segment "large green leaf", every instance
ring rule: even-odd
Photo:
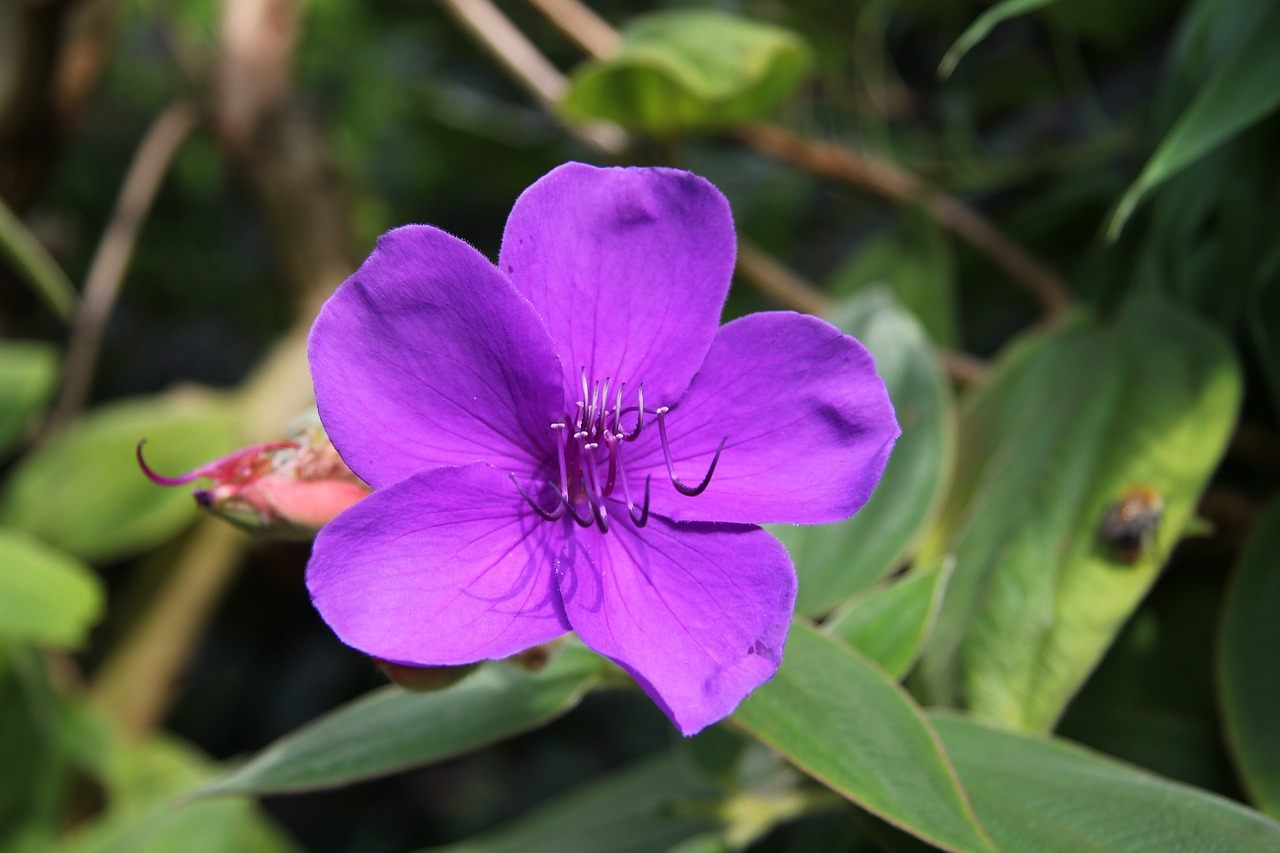
[[[6,341],[0,343],[0,455],[5,454],[24,438],[33,419],[47,403],[55,387],[58,376],[58,352],[50,345],[38,342]]]
[[[871,812],[945,849],[957,851],[992,850],[991,845],[975,818],[940,743],[921,711],[895,681],[843,642],[823,635],[803,620],[795,620],[788,639],[783,664],[774,679],[751,694],[731,719],[817,780]]]
[[[895,678],[902,678],[908,672],[922,650],[935,623],[953,566],[953,561],[946,559],[924,569],[917,570],[890,583],[873,588],[853,598],[832,615],[823,626],[824,632],[840,638],[856,648]]]
[[[1056,2],[1056,0],[1001,0],[984,11],[961,35],[947,52],[939,65],[939,75],[943,77],[949,76],[963,56],[986,37],[997,25],[1008,19],[1031,12]]]
[[[1280,666],[1275,658],[1280,648],[1280,499],[1258,519],[1243,552],[1229,592],[1224,617],[1221,645],[1221,701],[1231,752],[1249,794],[1262,809],[1280,818]]]
[[[995,729],[958,717],[942,715],[932,718],[984,826],[1001,850],[1073,853],[1081,851],[1124,851],[1130,853],[1181,851],[1269,851],[1280,849],[1280,826],[1260,814],[1221,797],[1155,776],[1064,741],[1042,739]]]
[[[710,819],[689,814],[690,801],[699,798],[710,800],[718,791],[707,781],[701,778],[673,751],[593,780],[504,826],[437,851],[452,853],[627,853],[645,853],[664,849],[700,834],[714,825]]]
[[[833,525],[806,527],[776,525],[769,528],[787,546],[799,574],[798,611],[807,614],[819,614],[864,589],[898,565],[910,551],[944,493],[954,454],[954,420],[950,393],[920,323],[900,308],[887,292],[875,288],[837,307],[831,318],[843,330],[861,340],[875,358],[878,371],[884,379],[903,430],[881,480],[868,503],[851,519]]]
[[[1235,422],[1241,394],[1240,370],[1221,334],[1191,314],[1150,297],[1131,301],[1111,323],[1098,324],[1082,316],[1052,334],[1034,336],[1014,347],[966,411],[961,424],[961,461],[953,490],[927,551],[955,553],[956,567],[935,634],[917,671],[929,702],[951,705],[963,695],[977,715],[1030,731],[1049,729],[1147,590],[1191,517],[1197,498],[1218,461]],[[1119,503],[1140,505],[1163,503],[1158,529],[1127,547],[1102,541],[1103,522]]]
[[[1114,239],[1143,198],[1156,187],[1280,107],[1280,51],[1275,48],[1280,39],[1280,4],[1270,3],[1269,12],[1244,34],[1236,49],[1221,63],[1162,141],[1135,181],[1122,197],[1108,227],[1108,236]]]
[[[43,543],[24,533],[0,528],[0,640],[26,642],[47,646],[76,647],[99,616],[103,605],[103,589],[98,577],[91,568],[78,559]]]
[[[613,57],[590,61],[574,72],[560,108],[573,119],[607,119],[631,130],[662,135],[750,121],[767,116],[788,97],[807,73],[810,63],[809,49],[797,35],[778,27],[709,10],[688,10],[659,13],[635,19],[624,28],[622,45]]]
[[[182,473],[234,449],[238,435],[232,406],[220,397],[191,393],[123,401],[97,409],[22,459],[0,501],[0,522],[29,532],[87,560],[108,560],[139,552],[172,536],[192,520],[197,510],[188,489],[158,487],[142,474],[135,459],[135,447],[141,439],[148,439],[148,462],[161,473]]]
[[[281,739],[242,766],[207,785],[201,795],[278,793],[329,788],[387,775],[464,753],[546,723],[570,710],[592,686],[598,684],[611,665],[575,641],[569,641],[543,670],[533,674],[509,664],[490,664],[446,690],[418,694],[391,687],[379,690],[339,708]]]

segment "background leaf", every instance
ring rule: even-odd
[[[840,638],[864,654],[890,675],[900,679],[906,675],[922,650],[935,623],[954,565],[954,560],[945,559],[931,566],[913,571],[888,583],[873,588],[857,596],[838,609],[822,627],[823,632]]]
[[[1223,798],[1157,777],[1061,740],[1040,739],[991,728],[974,721],[948,715],[936,715],[932,719],[985,827],[1001,850],[1076,853],[1083,850],[1122,850],[1128,853],[1219,850],[1244,851],[1274,850],[1280,845],[1280,826],[1258,813]]]
[[[714,11],[689,9],[659,13],[634,19],[624,28],[622,44],[615,56],[586,63],[573,74],[560,108],[567,116],[578,119],[608,119],[626,128],[660,136],[763,118],[775,110],[794,90],[807,72],[811,61],[808,49],[798,36],[779,27]]]
[[[197,511],[188,488],[164,488],[151,482],[138,469],[134,451],[139,439],[147,439],[148,464],[163,474],[179,474],[231,451],[237,444],[236,412],[224,398],[202,394],[177,394],[119,402],[97,409],[25,457],[17,466],[0,500],[0,522],[28,532],[87,560],[104,561],[125,556],[155,545],[175,534],[193,519]]]
[[[1258,518],[1236,568],[1225,607],[1220,648],[1221,662],[1221,702],[1231,754],[1244,784],[1254,801],[1272,816],[1280,817],[1280,668],[1275,657],[1280,650],[1280,520],[1280,501],[1274,501],[1268,510]]]
[[[0,640],[28,642],[39,645],[73,648],[80,645],[88,630],[100,616],[104,602],[104,591],[96,574],[83,562],[23,533],[0,528]]]
[[[178,795],[186,793],[210,775],[212,769],[205,757],[174,739],[157,736],[139,743],[116,742],[105,765],[103,780],[109,799],[105,812],[78,827],[60,843],[50,849],[50,853],[169,853],[180,850],[184,853],[286,853],[296,848],[260,815],[255,803],[239,801],[177,803]]]
[[[1056,0],[1001,0],[988,8],[966,29],[947,52],[939,66],[939,75],[945,78],[950,75],[960,60],[970,50],[988,36],[991,31],[1000,23],[1011,18],[1031,12],[1056,2]]]
[[[300,728],[249,760],[246,764],[206,785],[200,795],[281,793],[329,788],[378,777],[461,754],[548,722],[570,710],[612,666],[574,640],[568,642],[542,670],[533,674],[509,664],[488,664],[447,690],[415,694],[393,687],[375,691]]]
[[[1082,317],[1052,334],[1015,346],[965,412],[961,428],[962,465],[939,528],[931,537],[931,551],[955,553],[956,568],[934,637],[917,672],[929,702],[952,704],[963,694],[975,714],[1019,729],[1048,730],[1147,590],[1192,515],[1197,498],[1217,464],[1236,419],[1242,382],[1231,349],[1216,331],[1185,311],[1155,299],[1139,298],[1106,325]],[[1163,504],[1158,533],[1128,558],[1100,540],[1100,525],[1111,507],[1134,486],[1151,491]]]
[[[830,788],[878,816],[950,851],[992,850],[969,805],[940,744],[921,711],[893,680],[841,641],[825,636],[800,619],[792,624],[782,666],[775,678],[752,693],[731,718],[741,727]]]
[[[645,853],[664,849],[704,832],[714,824],[709,818],[694,815],[689,803],[700,798],[709,799],[716,793],[715,787],[699,777],[674,753],[667,752],[592,780],[512,822],[458,844],[436,849],[453,853]]]
[[[945,346],[954,346],[957,340],[957,315],[955,287],[955,259],[949,236],[916,206],[903,211],[894,225],[860,244],[835,270],[827,279],[827,289],[834,296],[843,300],[876,286],[888,288],[903,308],[917,319],[933,342]]]
[[[1125,192],[1108,227],[1108,236],[1114,240],[1144,196],[1163,182],[1275,110],[1280,104],[1280,88],[1274,84],[1280,77],[1280,52],[1274,48],[1280,37],[1280,5],[1272,3],[1267,14],[1244,35],[1236,50],[1229,55],[1216,70],[1162,141],[1135,181]]]
[[[832,525],[803,527],[776,525],[769,528],[788,548],[800,576],[796,610],[805,614],[819,614],[864,589],[898,565],[909,552],[943,495],[953,462],[955,428],[950,393],[921,325],[881,288],[867,291],[836,307],[830,318],[844,331],[857,337],[875,357],[878,372],[884,379],[903,430],[881,480],[868,503],[853,518]]]
[[[58,378],[58,354],[54,347],[45,343],[30,341],[0,341],[0,456],[4,455],[24,439],[32,422],[50,400]]]

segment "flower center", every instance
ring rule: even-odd
[[[633,499],[623,461],[623,448],[641,436],[647,414],[655,417],[667,468],[673,487],[683,495],[694,497],[704,492],[709,485],[727,437],[722,440],[702,480],[695,486],[688,486],[676,475],[666,428],[667,407],[646,409],[642,382],[637,391],[637,406],[622,407],[624,382],[613,390],[610,377],[602,383],[589,383],[584,367],[582,374],[582,398],[564,420],[550,425],[556,445],[559,481],[549,484],[556,492],[558,500],[553,510],[546,510],[527,493],[513,474],[512,479],[527,502],[544,520],[553,521],[568,513],[575,523],[585,528],[595,525],[604,533],[610,528],[606,500],[619,490],[636,527],[645,527],[649,518],[651,476],[646,476],[643,500],[639,508]],[[615,398],[610,405],[611,390]]]

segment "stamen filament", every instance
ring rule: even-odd
[[[657,419],[660,435],[660,440],[667,468],[672,484],[681,494],[694,498],[704,492],[709,485],[728,437],[722,438],[703,480],[696,486],[691,487],[682,482],[675,473],[673,460],[665,424],[665,415],[669,411],[669,407],[660,407],[655,412]]]
[[[542,508],[525,490],[513,472],[509,476],[522,496],[534,511],[546,521],[554,521],[560,518],[564,513],[567,505],[562,500],[554,512],[548,511]]]

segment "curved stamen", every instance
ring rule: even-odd
[[[641,512],[637,517],[633,506],[629,505],[628,510],[635,525],[639,528],[645,527],[649,518],[650,508],[650,488],[652,475],[648,475],[646,478],[644,500]]]
[[[565,513],[566,504],[562,501],[557,506],[556,511],[552,512],[543,509],[525,490],[513,472],[509,476],[522,496],[534,511],[546,521],[554,521],[560,518]]]
[[[597,443],[585,443],[583,447],[583,471],[586,496],[596,523],[603,534],[608,532],[607,508],[603,504],[598,476],[598,465],[596,457]]]
[[[580,516],[573,506],[572,503],[566,495],[560,494],[560,500],[563,507],[578,526],[585,528],[590,528],[595,522],[593,516],[589,517]]]
[[[187,484],[202,476],[201,472],[205,466],[193,470],[177,477],[166,477],[158,474],[150,468],[144,459],[142,447],[148,439],[142,438],[136,446],[136,456],[137,462],[144,474],[152,481],[160,485],[173,486]]]
[[[652,475],[646,476],[644,500],[642,509],[638,515],[629,491],[628,480],[622,466],[620,454],[618,460],[619,474],[624,496],[628,509],[628,513],[638,528],[644,527],[648,521],[650,509],[650,490]]]
[[[628,442],[634,442],[639,436],[643,427],[644,404],[643,389],[643,383],[641,383],[638,389],[638,406],[633,409],[637,412],[637,421],[633,430],[629,433],[619,433],[619,439]],[[621,427],[620,419],[621,415],[633,410],[631,406],[621,412],[616,426],[620,431]]]
[[[615,488],[618,470],[620,451],[616,437],[606,430],[603,435],[608,455],[608,471],[605,484],[601,491],[603,496],[608,496],[612,494]]]
[[[552,430],[556,432],[557,436],[555,440],[557,448],[557,458],[559,471],[560,487],[560,494],[568,494],[568,484],[565,454],[565,443],[560,437],[567,428],[567,423],[556,423],[551,425]]]
[[[710,483],[722,451],[727,441],[727,435],[722,439],[703,479],[697,486],[688,486],[679,479],[674,470],[674,465],[665,425],[665,415],[669,411],[669,407],[661,407],[655,411],[660,434],[660,440],[667,468],[672,484],[681,494],[694,498],[704,492]]]

